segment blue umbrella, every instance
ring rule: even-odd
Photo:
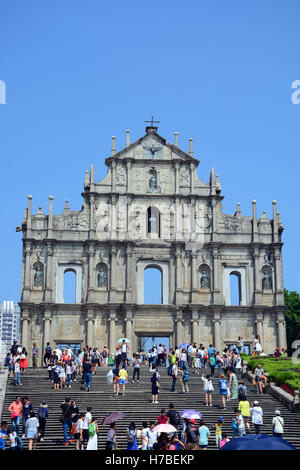
[[[186,348],[189,346],[189,343],[184,343],[180,345],[179,348],[179,349]]]
[[[224,445],[220,450],[296,450],[294,446],[287,441],[281,438],[271,436],[267,434],[260,434],[258,435],[254,434],[250,434],[243,437],[234,438]]]

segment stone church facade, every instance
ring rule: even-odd
[[[280,216],[273,200],[273,219],[269,220],[265,212],[257,219],[256,202],[252,200],[252,216],[242,216],[239,204],[234,214],[223,214],[221,188],[219,177],[212,168],[209,183],[202,183],[197,174],[198,159],[194,158],[191,138],[187,154],[179,148],[177,132],[174,144],[170,144],[157,133],[158,129],[152,125],[146,128],[146,135],[131,144],[128,130],[125,148],[117,153],[113,137],[111,154],[105,161],[108,168],[107,176],[100,182],[95,181],[93,165],[86,173],[81,211],[71,211],[67,202],[61,215],[53,215],[53,197],[49,196],[49,211],[47,216],[40,207],[36,214],[32,214],[32,196],[28,196],[28,204],[22,225],[16,229],[23,232],[21,319],[22,342],[30,351],[34,342],[42,349],[49,340],[52,347],[64,343],[102,347],[107,344],[114,351],[117,340],[125,335],[131,342],[132,351],[137,350],[139,336],[169,337],[171,347],[190,340],[207,344],[213,343],[219,350],[225,345],[236,343],[237,337],[241,335],[250,346],[255,336],[260,335],[265,353],[271,353],[275,346],[286,347],[281,236],[283,228]],[[144,271],[150,267],[160,270],[162,282],[162,304],[144,304]],[[76,278],[76,295],[73,303],[64,303],[64,277],[71,270]],[[239,298],[235,305],[231,305],[230,280],[233,275],[237,281]]]

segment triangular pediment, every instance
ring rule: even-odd
[[[198,165],[199,161],[175,145],[168,142],[156,132],[150,132],[139,139],[113,155],[109,159],[113,158],[121,160],[129,158],[136,160],[180,160]]]

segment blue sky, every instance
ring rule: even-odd
[[[6,105],[0,104],[1,206],[1,301],[7,298],[18,302],[20,295],[22,233],[15,233],[15,227],[22,222],[28,194],[32,194],[34,212],[41,206],[48,212],[48,195],[54,195],[54,212],[59,213],[63,210],[65,199],[69,199],[72,211],[80,209],[85,171],[94,163],[96,180],[101,180],[106,174],[105,159],[110,153],[112,135],[116,136],[117,151],[125,146],[125,130],[130,128],[132,141],[144,135],[144,121],[153,115],[160,120],[159,133],[172,143],[175,130],[179,132],[179,145],[187,152],[189,136],[194,138],[194,155],[201,160],[197,172],[204,182],[208,182],[211,166],[220,174],[225,213],[234,213],[238,201],[244,215],[251,215],[251,201],[256,198],[258,215],[264,210],[272,218],[272,199],[277,200],[284,226],[284,280],[286,289],[300,291],[298,243],[299,237],[299,152],[300,106],[292,103],[292,82],[300,78],[299,1],[251,0],[178,1],[172,0],[146,2],[117,0],[110,2],[91,0],[14,1],[2,0],[0,8],[0,79],[6,83]]]

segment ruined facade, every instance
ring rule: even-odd
[[[271,353],[275,346],[286,347],[281,236],[283,225],[273,200],[273,221],[264,213],[257,219],[255,200],[251,217],[242,215],[239,204],[234,215],[223,214],[221,188],[219,178],[212,169],[209,182],[205,184],[199,178],[196,171],[199,162],[193,155],[192,138],[188,154],[179,148],[176,132],[174,145],[169,143],[157,133],[157,127],[146,127],[146,135],[130,145],[128,130],[126,148],[116,153],[114,137],[111,154],[105,161],[108,168],[107,176],[100,182],[95,182],[93,165],[85,177],[82,210],[70,211],[67,200],[62,214],[54,215],[52,209],[53,197],[49,196],[49,212],[46,216],[40,207],[36,214],[32,214],[30,195],[23,223],[17,230],[23,232],[23,248],[21,310],[22,343],[30,350],[34,342],[42,349],[49,340],[52,347],[62,343],[102,347],[107,344],[114,351],[117,340],[124,336],[130,339],[133,351],[138,349],[138,336],[158,336],[169,337],[171,347],[190,340],[206,344],[213,343],[219,350],[226,344],[234,344],[240,335],[251,345],[255,336],[259,333],[265,353]],[[144,270],[150,267],[159,268],[162,278],[162,302],[158,305],[144,305]],[[64,275],[70,270],[76,275],[76,295],[73,303],[64,303]],[[230,276],[236,276],[239,293],[238,305],[231,305]]]

